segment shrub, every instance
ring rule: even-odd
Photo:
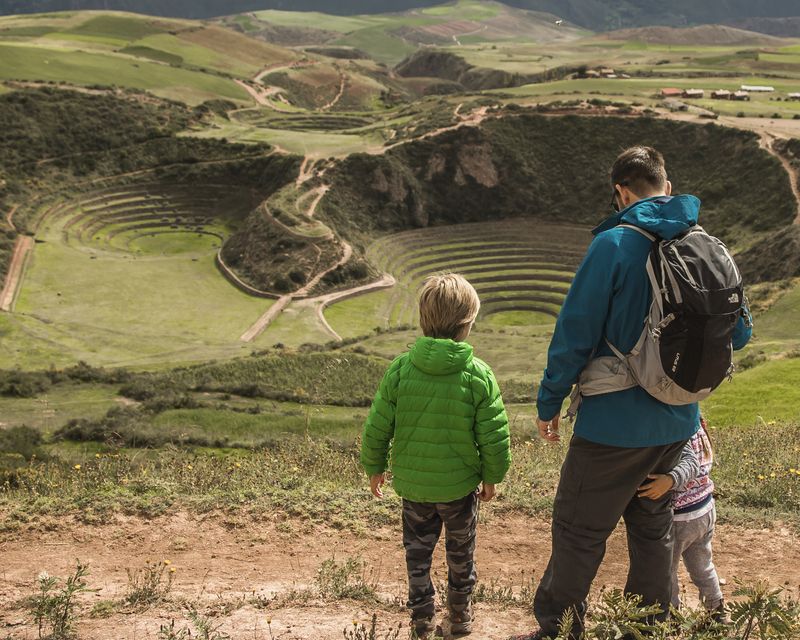
[[[169,560],[152,563],[148,560],[143,568],[135,569],[126,569],[128,580],[128,589],[125,600],[128,604],[139,607],[150,606],[165,601],[172,588],[174,579],[175,569]]]
[[[75,598],[82,593],[90,591],[84,579],[88,574],[88,566],[78,562],[75,571],[63,581],[63,586],[59,587],[61,580],[44,572],[37,577],[38,592],[29,601],[29,611],[37,625],[39,637],[43,637],[43,632],[49,625],[50,631],[49,638],[53,640],[65,640],[75,637],[75,612],[78,605]]]

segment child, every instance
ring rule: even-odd
[[[372,493],[380,499],[391,448],[391,467],[394,489],[403,499],[402,518],[409,586],[408,606],[412,616],[412,626],[418,637],[425,637],[434,630],[434,589],[430,576],[432,555],[444,525],[448,571],[447,603],[452,634],[470,634],[472,618],[471,596],[477,577],[474,560],[478,507],[478,500],[489,501],[495,494],[495,485],[502,481],[510,465],[510,441],[508,421],[498,386],[490,367],[474,356],[472,347],[465,342],[478,314],[480,303],[475,289],[459,274],[445,274],[427,278],[419,298],[420,327],[424,333],[407,352],[396,358],[388,368],[374,400],[363,430],[361,461],[370,479]]]
[[[650,476],[653,482],[643,487],[663,492],[674,488],[674,522],[672,532],[674,543],[672,570],[672,606],[680,607],[680,590],[678,580],[678,568],[682,557],[693,583],[698,587],[701,600],[715,621],[722,623],[727,622],[719,579],[712,558],[712,541],[716,519],[715,503],[713,496],[714,484],[709,475],[713,460],[713,454],[705,420],[701,418],[700,429],[687,444],[690,455],[685,454],[678,465],[667,475]],[[641,492],[642,497],[651,497]],[[653,487],[658,482],[659,488]]]

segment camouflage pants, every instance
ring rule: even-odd
[[[474,560],[478,511],[477,493],[473,492],[464,498],[450,503],[420,503],[403,500],[403,542],[405,550],[409,585],[409,597],[407,605],[415,619],[432,617],[435,612],[434,596],[435,592],[430,575],[433,553],[444,525],[446,557],[448,568],[448,606],[454,613],[468,613],[470,606],[471,595],[477,578]]]

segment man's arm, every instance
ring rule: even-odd
[[[739,350],[744,348],[751,339],[753,330],[753,321],[746,296],[742,305],[740,316],[735,327],[732,342],[734,350]]]
[[[582,263],[577,272],[561,309],[548,352],[547,366],[538,393],[537,408],[540,421],[548,423],[559,415],[562,404],[603,338],[604,329],[613,293],[619,247],[613,236],[602,234],[592,242]]]

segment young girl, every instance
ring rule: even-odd
[[[657,491],[674,490],[674,522],[672,531],[674,542],[672,570],[672,606],[680,607],[680,591],[678,579],[678,568],[682,558],[693,583],[698,587],[701,600],[715,621],[723,623],[727,620],[718,576],[713,562],[712,541],[716,519],[716,514],[713,494],[714,484],[709,475],[713,462],[713,451],[705,420],[701,418],[701,427],[686,446],[693,451],[695,459],[691,460],[687,454],[669,474],[650,477],[652,482],[643,486],[640,497],[650,497]]]

